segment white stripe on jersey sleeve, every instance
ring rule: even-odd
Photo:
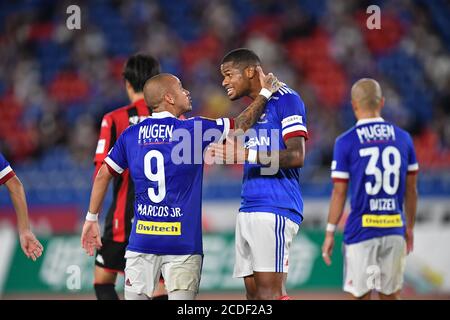
[[[280,87],[278,91],[279,91],[281,95],[283,95],[289,92],[287,90],[285,87]]]
[[[1,172],[0,170],[0,179],[1,179],[11,172],[12,170],[13,169],[9,166],[5,167]]]
[[[345,179],[349,179],[349,174],[348,172],[338,171],[332,171],[331,176],[332,178]]]
[[[110,157],[106,157],[104,160],[111,168],[119,174],[122,174],[124,170],[113,161]]]
[[[294,125],[296,126],[289,127],[285,129],[282,130],[282,135],[284,136],[289,133],[296,131],[302,131],[307,132],[307,130],[305,126],[301,125]]]
[[[283,129],[287,126],[294,124],[303,124],[303,117],[299,115],[294,115],[287,117],[282,120],[282,127]]]
[[[418,163],[416,163],[414,164],[408,165],[407,171],[415,171],[419,170],[419,166]]]
[[[225,140],[229,133],[230,129],[230,120],[227,118],[221,118],[216,120],[216,121],[219,120],[223,121],[223,127],[224,125],[223,133],[218,143],[224,142],[222,141]]]

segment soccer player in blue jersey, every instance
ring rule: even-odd
[[[358,299],[370,299],[372,289],[377,289],[380,299],[399,299],[402,286],[406,254],[413,250],[413,231],[417,202],[417,191],[416,186],[418,167],[412,139],[408,133],[394,125],[383,120],[380,115],[384,100],[380,86],[375,80],[364,78],[354,84],[351,91],[353,111],[358,121],[356,125],[336,139],[331,170],[331,174],[334,184],[331,198],[326,236],[322,247],[323,257],[326,264],[331,265],[331,256],[334,244],[334,234],[336,226],[343,212],[349,183],[351,196],[351,210],[345,226],[344,235],[345,269],[343,289]]]
[[[260,119],[252,127],[252,132],[245,137],[245,148],[239,147],[232,141],[228,141],[226,145],[215,144],[211,148],[215,157],[223,157],[228,163],[241,156],[243,151],[246,159],[241,196],[242,200],[237,218],[235,242],[236,250],[234,276],[244,278],[247,299],[282,300],[289,299],[286,293],[285,286],[288,270],[288,259],[291,242],[296,235],[303,218],[303,204],[299,179],[300,169],[303,165],[305,153],[305,141],[308,137],[305,106],[299,94],[284,84],[281,88],[271,96]],[[250,49],[240,48],[229,52],[223,59],[221,64],[222,82],[230,100],[235,100],[245,96],[255,99],[261,89],[255,69],[262,64],[259,57]],[[275,164],[280,167],[272,172],[265,172],[268,166]],[[238,155],[225,152],[233,147]]]
[[[21,247],[25,255],[35,261],[42,255],[43,247],[41,243],[37,240],[30,227],[25,192],[21,182],[7,161],[1,153],[0,156],[0,186],[4,184],[8,191],[16,213],[17,219],[17,225]]]
[[[125,299],[146,299],[151,297],[162,272],[170,300],[187,300],[194,299],[198,291],[203,256],[201,218],[201,206],[203,163],[203,152],[210,143],[221,141],[234,128],[245,131],[259,118],[270,94],[278,89],[278,80],[272,75],[265,76],[259,68],[258,78],[264,88],[254,102],[235,119],[210,119],[199,117],[183,120],[176,118],[192,109],[189,91],[183,88],[178,78],[169,74],[160,74],[149,79],[144,86],[144,95],[147,105],[151,107],[153,112],[151,117],[125,130],[115,144],[100,170],[94,182],[89,208],[81,239],[83,248],[92,256],[94,248],[101,246],[97,216],[109,182],[114,175],[121,174],[127,167],[135,186],[135,216],[126,253],[125,284]]]

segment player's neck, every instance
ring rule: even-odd
[[[359,122],[359,120],[375,118],[379,118],[381,117],[381,113],[378,111],[367,111],[359,113],[357,117],[356,117]]]
[[[173,115],[178,118],[179,116],[180,115],[175,112],[174,112],[173,108],[168,107],[164,106],[158,106],[158,107],[153,109],[152,112],[154,113],[167,112]]]
[[[251,84],[250,93],[248,95],[250,98],[254,100],[258,96],[260,91],[261,91],[262,87],[259,81],[259,80],[256,82],[251,82]]]

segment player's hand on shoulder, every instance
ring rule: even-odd
[[[98,249],[102,246],[99,226],[98,221],[85,221],[82,232],[81,239],[81,243],[82,247],[88,255],[93,256],[95,249]]]
[[[244,163],[246,158],[246,150],[240,142],[236,137],[227,137],[225,143],[218,143],[210,144],[207,151],[208,156],[212,159],[213,163],[218,164],[229,164]]]
[[[262,66],[257,66],[256,69],[258,72],[260,82],[262,87],[270,91],[272,94],[279,90],[282,84],[277,78],[276,76],[271,73],[270,73],[266,75],[263,71],[261,67]]]
[[[19,231],[19,236],[21,247],[24,253],[27,257],[33,259],[31,260],[35,261],[42,255],[43,249],[44,249],[42,245],[37,239],[33,233],[29,229],[25,229],[27,230]]]

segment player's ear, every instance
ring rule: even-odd
[[[125,80],[125,84],[127,92],[128,91],[134,91],[133,88],[128,80]]]
[[[171,94],[168,93],[164,95],[164,100],[168,103],[172,105],[175,103],[174,99]]]
[[[357,103],[356,101],[352,99],[351,102],[352,108],[354,113],[356,114],[358,110]]]
[[[125,80],[125,84],[126,90],[129,96],[133,95],[135,93],[133,88],[129,81],[127,80]]]
[[[248,66],[245,70],[245,71],[247,78],[251,79],[255,76],[257,72],[255,66]]]
[[[380,108],[381,110],[384,106],[385,102],[385,98],[383,96],[380,102]]]

